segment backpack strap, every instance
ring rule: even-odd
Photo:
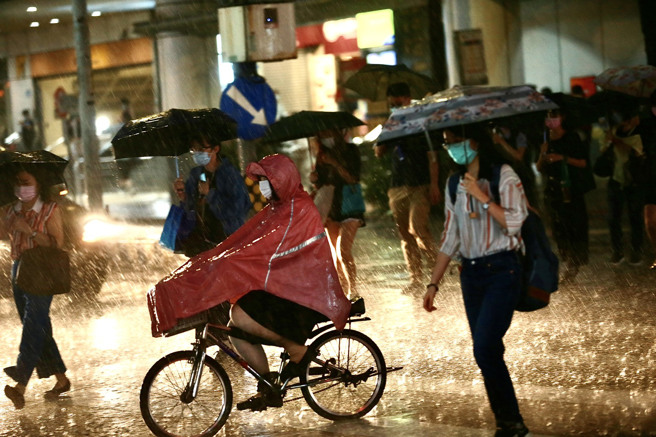
[[[453,173],[448,179],[448,183],[447,183],[450,196],[452,205],[455,205],[457,190],[459,184],[460,178],[460,173]]]
[[[501,166],[495,164],[492,168],[492,178],[490,181],[490,189],[495,202],[500,203],[500,197],[499,188],[500,180]]]

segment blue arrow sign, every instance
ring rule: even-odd
[[[246,140],[252,140],[262,137],[266,132],[267,126],[275,121],[277,108],[275,93],[261,76],[237,78],[233,83],[229,84],[221,96],[220,109],[235,119],[238,126],[238,137]]]

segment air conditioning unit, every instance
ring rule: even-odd
[[[218,9],[219,33],[221,34],[222,52],[223,61],[231,62],[276,61],[297,58],[296,43],[294,4],[290,3],[269,3],[222,8]]]

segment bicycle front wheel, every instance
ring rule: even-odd
[[[342,331],[330,331],[322,335],[309,346],[319,352],[318,358],[335,367],[331,368],[312,362],[301,377],[301,383],[309,385],[302,388],[303,396],[310,407],[319,415],[330,420],[352,419],[362,417],[374,408],[382,396],[386,383],[386,366],[383,355],[375,343],[367,336],[357,331],[346,329]]]
[[[232,389],[227,373],[215,360],[208,356],[205,357],[196,397],[189,402],[183,395],[190,379],[194,362],[194,351],[176,351],[157,361],[145,376],[140,393],[140,406],[142,417],[149,428],[157,437],[181,437],[191,436],[206,437],[215,435],[225,423],[232,408]]]

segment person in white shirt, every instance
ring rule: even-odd
[[[524,436],[529,433],[520,413],[512,381],[505,363],[503,338],[510,325],[515,308],[520,296],[521,269],[517,252],[522,246],[521,227],[528,214],[526,199],[521,181],[501,151],[494,147],[490,133],[483,125],[455,126],[444,131],[445,146],[450,156],[460,167],[460,175],[454,202],[448,183],[445,195],[445,224],[436,263],[423,300],[424,310],[431,312],[437,310],[433,303],[441,280],[451,259],[458,257],[462,260],[461,285],[464,302],[473,340],[474,356],[483,376],[488,398],[497,422],[496,436]],[[494,171],[498,171],[498,194],[491,187]]]

